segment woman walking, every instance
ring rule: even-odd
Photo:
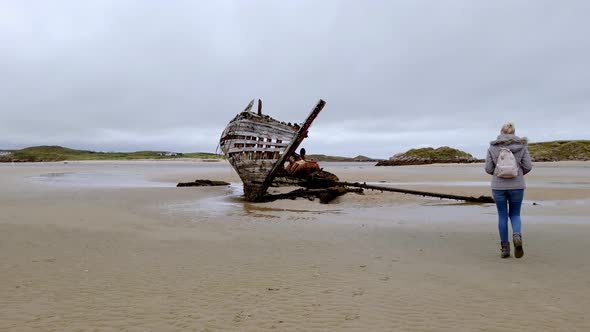
[[[498,225],[501,242],[501,258],[510,258],[510,243],[508,239],[508,220],[510,217],[513,233],[513,242],[515,249],[515,257],[520,258],[524,255],[521,228],[520,211],[525,187],[524,175],[530,172],[533,167],[527,145],[527,139],[516,136],[514,125],[507,122],[501,129],[501,133],[496,140],[491,142],[487,154],[485,168],[486,172],[492,176],[491,187],[498,213]]]

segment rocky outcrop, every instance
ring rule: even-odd
[[[470,154],[462,151],[445,146],[436,149],[430,148],[412,149],[404,153],[400,153],[395,155],[388,160],[379,162],[376,166],[395,166],[416,165],[420,165],[440,163],[469,163],[482,162],[484,161],[474,157]]]

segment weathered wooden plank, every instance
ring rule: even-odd
[[[284,135],[293,135],[297,132],[297,128],[285,126],[287,128],[274,127],[273,124],[261,124],[259,125],[255,123],[251,122],[245,122],[243,121],[236,124],[234,131],[240,130],[241,131],[249,131],[255,133],[259,133],[259,135],[263,133],[275,133],[279,134],[280,133]],[[234,128],[229,127],[230,131]]]
[[[268,164],[275,164],[267,160],[252,160],[248,161],[242,161],[235,164],[238,166],[248,166],[259,165],[268,166]]]
[[[267,168],[274,165],[275,161],[268,159],[260,159],[258,160],[236,160],[236,164],[235,162],[236,167],[240,167],[246,169],[252,167],[265,167]]]
[[[252,99],[244,110],[243,112],[247,112],[251,110],[254,103],[254,99]]]
[[[245,171],[254,169],[258,170],[259,169],[264,169],[264,168],[268,169],[268,167],[274,165],[274,162],[271,160],[263,160],[267,162],[268,163],[257,163],[261,161],[262,160],[254,160],[249,163],[242,163],[241,168]],[[266,174],[261,175],[266,177]]]
[[[250,122],[237,122],[229,125],[226,129],[227,132],[238,131],[236,130],[246,131],[250,131],[254,133],[259,135],[259,133],[264,132],[276,133],[291,134],[296,134],[299,128],[291,127],[274,127],[271,123],[261,124],[259,127],[256,123]]]
[[[275,130],[295,131],[298,129],[294,127],[296,126],[290,126],[276,120],[269,120],[262,118],[264,119],[257,119],[256,121],[249,119],[242,119],[237,122],[241,125],[245,125],[243,124],[249,125],[262,126]]]
[[[264,142],[263,141],[243,140],[235,140],[231,139],[233,140],[226,140],[223,144],[230,147],[234,147],[236,144],[249,145],[259,145],[270,146],[283,149],[288,146],[289,143]]]
[[[289,143],[284,142],[278,143],[274,139],[272,142],[264,141],[253,140],[239,139],[228,139],[224,142],[235,144],[260,144],[278,146],[284,147],[288,146]]]
[[[256,160],[246,163],[236,163],[236,167],[239,167],[239,173],[260,173],[261,181],[263,180],[267,173],[269,168],[275,164],[276,160]]]
[[[282,152],[286,149],[282,148],[273,148],[253,147],[250,147],[246,148],[229,148],[227,152],[227,153],[244,152]]]
[[[231,139],[237,139],[235,138],[231,138],[231,136],[257,137],[277,139],[277,138],[286,141],[291,141],[294,137],[296,133],[294,132],[279,132],[261,131],[257,133],[251,131],[252,127],[244,130],[240,129],[228,133],[224,133],[220,141]]]
[[[264,179],[268,170],[268,168],[257,166],[251,166],[249,167],[243,167],[240,171],[241,174],[248,174],[252,176],[256,175],[262,183]]]
[[[268,170],[268,166],[252,165],[250,166],[245,166],[239,171],[242,173],[262,173],[260,177],[264,177],[266,174]]]
[[[269,139],[269,138],[274,140],[278,139],[291,142],[295,138],[295,133],[284,133],[268,132],[262,131],[258,133],[251,132],[251,129],[243,131],[239,130],[225,134],[220,138],[220,141],[232,139],[236,139],[259,140],[250,137]]]
[[[266,132],[282,133],[286,134],[291,133],[296,133],[296,128],[292,127],[275,127],[271,124],[262,124],[261,123],[259,127],[256,123],[250,122],[244,122],[242,119],[242,122],[237,122],[228,127],[228,132],[239,130],[246,131],[251,131],[255,133]],[[256,131],[257,127],[262,131]]]

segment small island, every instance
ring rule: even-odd
[[[550,161],[586,161],[590,160],[590,140],[559,140],[561,141],[556,141],[533,143],[528,144],[532,160],[537,162]]]
[[[375,166],[394,166],[417,165],[422,165],[438,163],[469,163],[482,162],[483,160],[478,159],[466,152],[445,146],[434,149],[430,147],[415,149],[411,149],[404,153],[400,153],[393,156],[388,160],[378,162]]]

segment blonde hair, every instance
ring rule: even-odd
[[[507,122],[509,123],[504,124],[501,129],[501,134],[515,134],[515,128],[513,123],[511,122]]]

